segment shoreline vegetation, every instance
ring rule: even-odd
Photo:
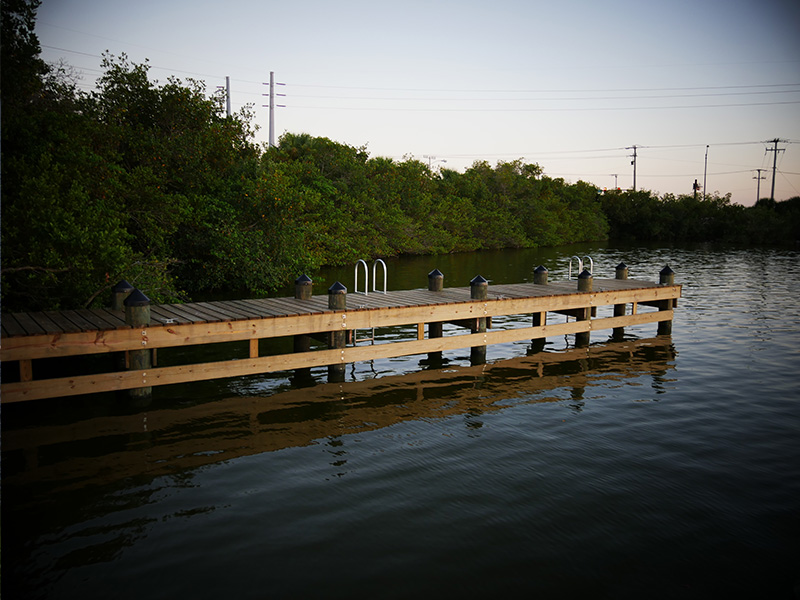
[[[106,55],[95,92],[79,91],[76,77],[67,65],[45,65],[33,29],[37,2],[3,2],[2,15],[2,312],[76,308],[106,304],[111,286],[124,278],[158,302],[187,300],[229,289],[241,289],[260,296],[285,286],[300,274],[364,259],[508,248],[546,247],[601,240],[664,242],[710,241],[755,244],[795,243],[800,237],[800,196],[779,203],[763,198],[753,208],[732,204],[729,196],[658,196],[648,191],[600,191],[592,184],[547,177],[539,165],[516,160],[492,165],[479,160],[464,172],[434,168],[410,156],[401,161],[370,156],[366,147],[355,147],[302,133],[285,133],[275,148],[260,147],[254,140],[253,113],[247,108],[226,117],[222,92],[208,98],[202,81],[172,79],[160,83],[150,79],[147,64],[131,64],[125,56]]]

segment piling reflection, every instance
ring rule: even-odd
[[[120,416],[95,416],[61,425],[29,426],[13,430],[13,419],[4,414],[3,453],[3,486],[46,485],[54,491],[108,485],[126,478],[147,479],[184,472],[203,466],[244,456],[338,439],[343,435],[387,427],[403,421],[464,416],[469,427],[475,427],[480,415],[521,403],[568,401],[575,411],[582,410],[587,387],[625,381],[649,375],[654,389],[662,389],[668,382],[676,352],[669,337],[660,336],[652,339],[617,342],[557,352],[543,352],[484,365],[431,370],[354,382],[320,384],[313,387],[297,388],[267,396],[236,397],[197,405],[148,410]]]

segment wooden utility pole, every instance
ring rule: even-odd
[[[635,193],[636,189],[636,175],[637,149],[637,145],[633,145],[632,147],[628,147],[627,149],[633,149],[632,161],[631,164],[633,167],[633,186],[632,188]]]
[[[778,143],[786,141],[777,138],[776,139],[769,141],[774,144],[774,148],[767,148],[766,150],[767,152],[771,151],[774,152],[773,168],[772,183],[771,190],[771,194],[770,198],[774,201],[775,184],[776,171],[777,159],[778,152],[782,152],[786,149],[778,149]]]
[[[758,180],[757,185],[757,193],[756,201],[757,203],[760,199],[760,181],[766,179],[766,177],[761,175],[762,171],[766,171],[766,169],[756,169],[757,173],[757,175],[753,178]]]

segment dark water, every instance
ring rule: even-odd
[[[4,598],[479,598],[494,597],[587,598],[795,598],[800,581],[800,255],[797,251],[707,248],[619,248],[587,246],[541,251],[498,252],[389,262],[389,288],[425,287],[427,272],[436,267],[445,273],[445,285],[464,285],[477,273],[497,283],[531,280],[534,266],[545,263],[553,280],[565,278],[570,254],[592,255],[597,276],[611,277],[620,260],[630,265],[631,277],[654,279],[667,262],[684,288],[671,337],[655,337],[655,324],[628,329],[624,341],[610,341],[608,332],[593,333],[591,348],[575,349],[571,338],[551,338],[544,353],[530,355],[527,343],[489,346],[486,366],[469,366],[469,349],[447,353],[444,369],[427,368],[420,356],[349,366],[345,384],[327,384],[325,369],[314,370],[315,387],[295,387],[287,374],[160,388],[147,408],[130,407],[111,396],[89,396],[2,407],[2,585]],[[351,286],[352,268],[329,272],[314,290],[321,294],[336,278]],[[385,339],[404,335],[404,330],[388,330]]]

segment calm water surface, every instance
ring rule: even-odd
[[[537,264],[548,266],[551,281],[565,279],[570,254],[593,256],[596,276],[612,278],[617,262],[628,263],[631,277],[655,280],[667,262],[684,288],[670,337],[655,335],[655,324],[627,329],[623,341],[609,340],[610,332],[594,332],[589,349],[575,349],[571,338],[550,338],[545,353],[531,354],[529,342],[488,347],[486,366],[470,366],[469,349],[446,353],[444,368],[430,368],[420,356],[350,365],[345,384],[326,384],[326,369],[311,372],[316,385],[301,385],[285,373],[156,389],[151,405],[137,408],[106,394],[4,406],[2,412],[2,591],[5,598],[483,598],[487,597],[700,598],[795,598],[800,585],[800,303],[800,252],[700,247],[653,248],[592,245],[537,251],[511,251],[389,261],[389,289],[426,287],[426,272],[439,267],[448,286],[463,286],[478,273],[495,283],[530,281]],[[327,272],[314,290],[322,294],[336,278],[352,287],[352,268]],[[407,334],[407,330],[378,331],[386,340]],[[164,352],[162,365],[181,359]],[[496,326],[515,326],[513,317]]]

